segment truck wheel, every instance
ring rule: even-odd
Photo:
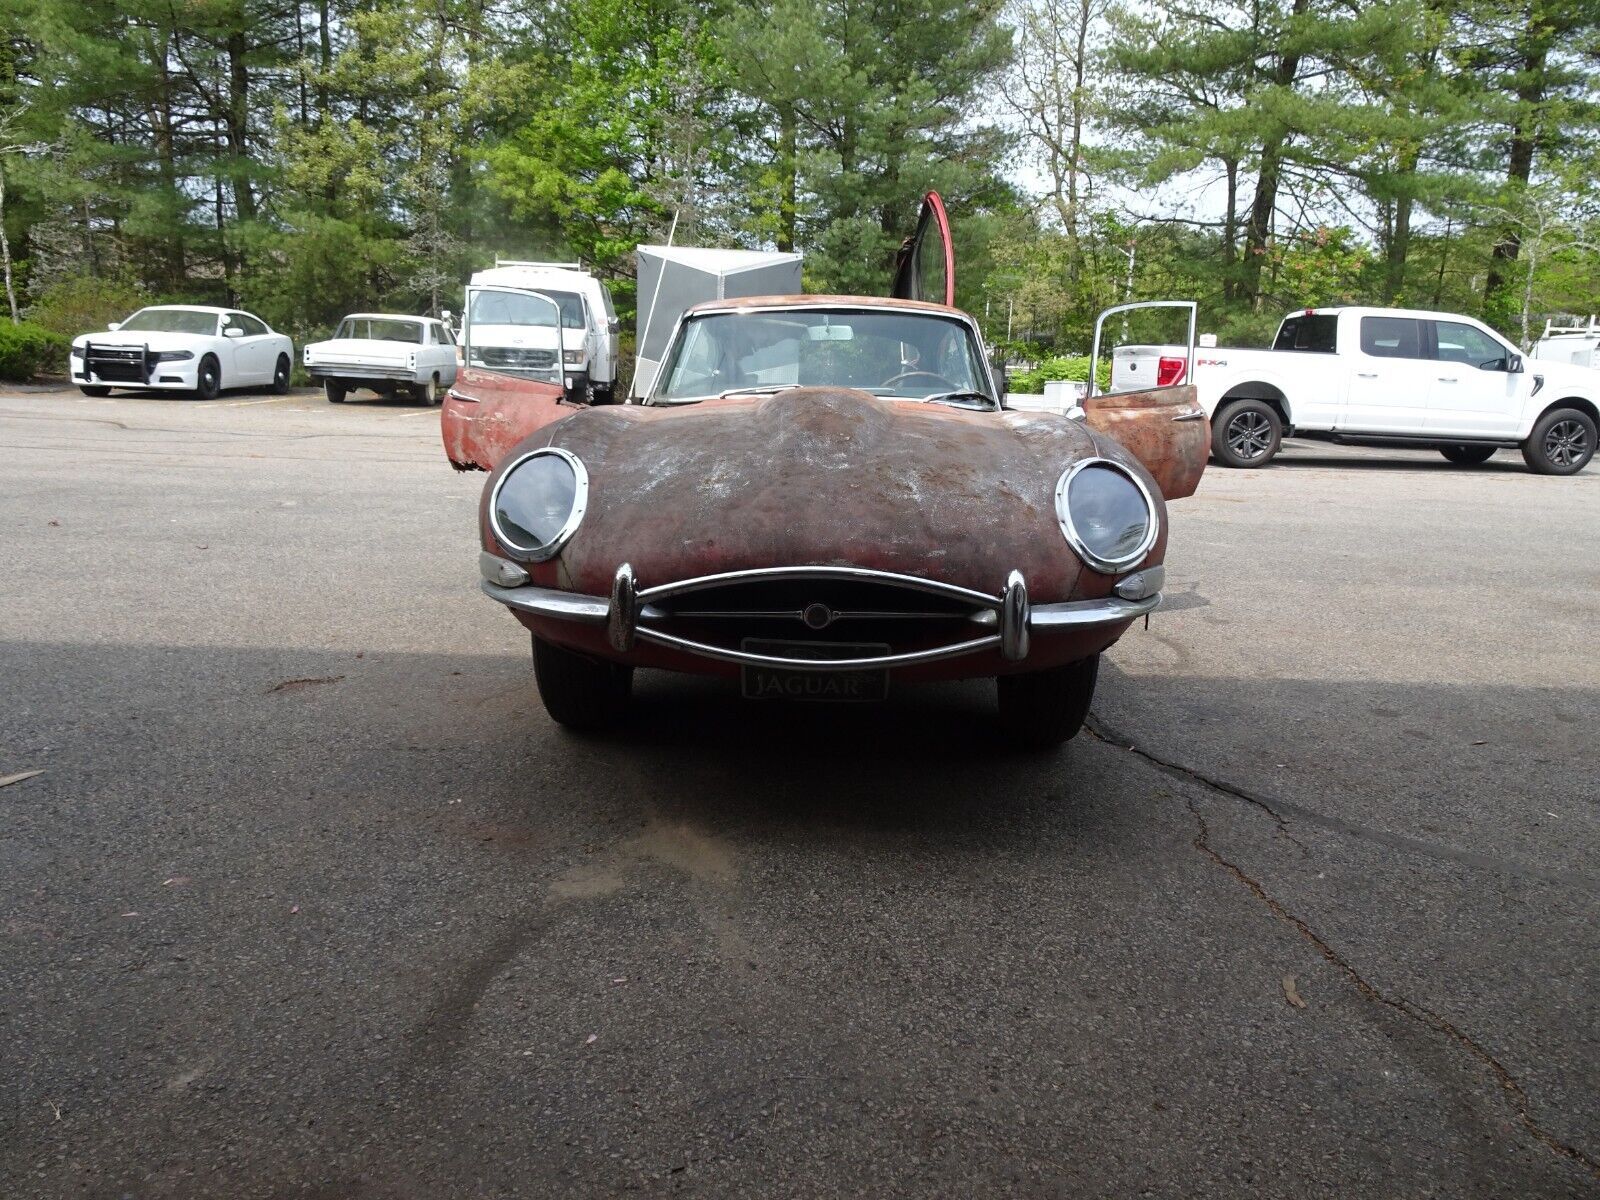
[[[1062,667],[997,677],[997,692],[999,716],[1004,737],[1016,747],[1028,749],[1050,749],[1074,737],[1079,731],[1088,713],[1095,689],[1100,655],[1096,655]]]
[[[273,393],[280,395],[287,394],[290,389],[291,365],[288,356],[280,355],[275,366],[272,388]]]
[[[1439,446],[1440,452],[1449,462],[1462,465],[1476,465],[1487,461],[1495,453],[1496,447],[1471,445]]]
[[[552,719],[563,726],[580,731],[597,731],[615,724],[626,710],[631,692],[632,668],[588,656],[553,645],[535,636],[531,639],[535,677],[542,702]]]
[[[220,367],[218,361],[213,355],[207,354],[201,360],[198,368],[197,385],[193,393],[196,399],[211,400],[216,398],[220,392]]]
[[[347,394],[346,386],[341,382],[330,378],[323,381],[323,388],[326,400],[330,403],[343,403]]]
[[[441,396],[440,381],[436,372],[430,379],[418,387],[415,392],[415,398],[423,405],[427,407],[435,406],[440,403]]]
[[[592,404],[597,405],[611,405],[616,403],[614,385],[600,386],[596,385],[593,389],[593,395]]]
[[[1533,473],[1552,475],[1572,475],[1582,470],[1594,454],[1597,438],[1596,422],[1580,409],[1562,408],[1547,413],[1537,422],[1521,448],[1525,462]]]
[[[1256,399],[1245,398],[1226,403],[1216,414],[1213,420],[1212,454],[1221,464],[1235,468],[1257,468],[1265,465],[1275,457],[1281,445],[1283,425],[1277,411],[1266,402]]]
[[[98,385],[84,385],[80,384],[79,389],[82,394],[89,397],[104,397],[110,395],[112,388]]]

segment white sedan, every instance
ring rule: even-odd
[[[403,393],[426,405],[438,405],[445,389],[455,382],[457,367],[456,341],[448,324],[430,317],[359,313],[344,317],[332,339],[305,345],[303,363],[309,375],[323,386],[328,402],[340,403],[350,391],[365,387],[385,397]]]
[[[290,337],[275,332],[259,317],[237,310],[197,306],[162,305],[143,308],[121,323],[112,323],[105,334],[84,334],[74,339],[71,349],[71,378],[87,396],[106,396],[113,388],[133,390],[181,390],[209,400],[226,388],[268,385],[281,395],[289,388],[293,349]]]

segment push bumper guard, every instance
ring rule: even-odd
[[[502,581],[522,570],[515,564],[484,552],[480,557],[483,593],[512,609],[545,618],[606,628],[610,647],[622,654],[639,641],[724,662],[821,672],[900,667],[930,663],[998,648],[1008,661],[1023,661],[1028,655],[1030,634],[1089,629],[1127,622],[1157,610],[1165,569],[1151,566],[1119,581],[1116,594],[1100,599],[1031,605],[1022,573],[1013,570],[998,595],[901,574],[853,567],[821,566],[773,568],[706,576],[640,589],[628,564],[617,568],[610,597],[591,596],[526,584],[507,586]],[[672,615],[654,602],[727,584],[780,579],[836,579],[892,585],[970,603],[975,637],[905,653],[834,659],[802,659],[755,653],[690,640],[654,626]]]
[[[157,362],[147,346],[111,345],[98,345],[92,342],[85,342],[82,370],[73,374],[76,379],[85,383],[150,385],[152,371]]]

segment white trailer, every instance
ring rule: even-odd
[[[637,249],[637,357],[631,395],[638,398],[649,392],[676,324],[685,310],[697,303],[740,297],[801,294],[801,253],[639,245]]]

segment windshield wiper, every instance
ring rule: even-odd
[[[715,398],[721,399],[739,395],[771,394],[799,386],[792,383],[782,383],[784,384],[758,385],[731,388],[719,393]]]
[[[1000,406],[991,395],[970,389],[959,389],[918,398],[925,403],[949,403],[959,405],[960,401],[971,400],[981,401],[986,410],[999,411]]]

